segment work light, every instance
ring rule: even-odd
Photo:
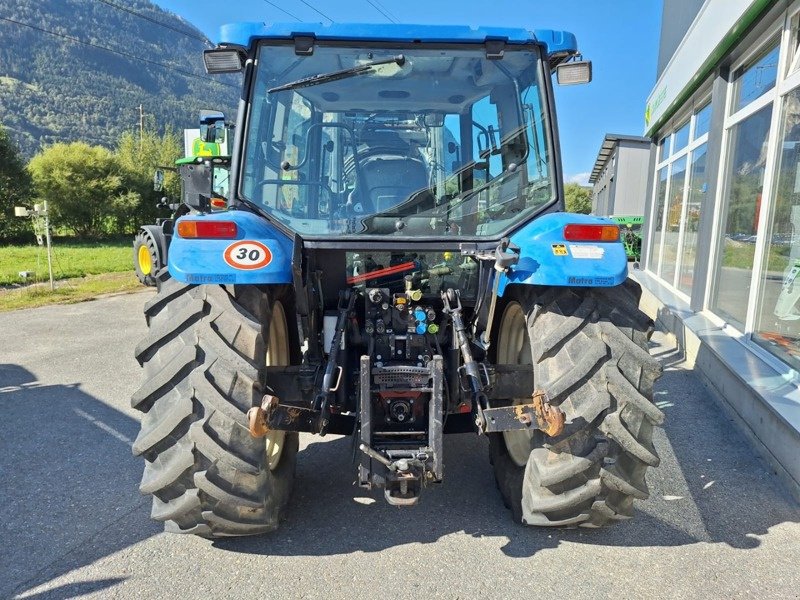
[[[591,61],[578,61],[561,64],[556,67],[557,82],[561,85],[570,85],[587,83],[591,81],[592,75]]]
[[[244,62],[244,54],[240,49],[227,47],[214,48],[203,52],[203,58],[207,74],[212,74],[238,72],[242,70]]]

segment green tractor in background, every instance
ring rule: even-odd
[[[167,254],[175,219],[186,214],[210,212],[227,208],[230,155],[227,142],[232,136],[232,126],[226,124],[222,112],[203,110],[200,114],[200,129],[184,130],[185,157],[177,160],[174,167],[164,167],[179,173],[181,184],[181,198],[179,202],[171,202],[169,198],[163,197],[157,207],[170,210],[170,217],[157,219],[155,224],[141,225],[133,241],[133,258],[135,274],[141,283],[148,286],[156,286],[156,275],[167,263]],[[154,191],[164,190],[164,168],[158,168],[154,175]]]
[[[642,237],[644,218],[643,216],[613,216],[611,219],[620,225],[621,235],[621,240],[624,246],[628,260],[639,261],[641,257]]]

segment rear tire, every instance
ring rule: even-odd
[[[662,424],[664,415],[652,402],[653,384],[662,371],[659,363],[649,355],[647,343],[654,327],[651,320],[638,309],[639,285],[629,280],[616,288],[553,288],[538,294],[530,289],[514,289],[500,321],[495,345],[498,364],[532,364],[535,388],[545,390],[552,404],[559,405],[566,415],[567,424],[563,434],[552,438],[537,430],[531,432],[517,431],[490,435],[490,452],[498,487],[506,505],[512,509],[515,519],[527,525],[596,527],[633,516],[633,498],[644,499],[650,495],[645,480],[646,467],[659,465],[659,458],[652,444],[652,426]],[[530,398],[519,398],[514,403],[530,403]]]
[[[161,259],[159,249],[153,237],[144,230],[140,229],[135,236],[133,244],[133,257],[135,274],[137,278],[143,285],[150,286],[156,286],[157,274],[164,266]]]
[[[285,318],[292,310],[288,288],[265,291],[254,286],[226,287],[212,285],[190,286],[164,275],[159,280],[159,293],[144,306],[150,333],[136,348],[136,358],[144,368],[144,382],[132,399],[133,407],[145,413],[132,450],[146,459],[140,492],[153,495],[152,517],[165,523],[166,531],[197,534],[207,537],[259,534],[275,529],[291,493],[298,447],[298,434],[283,434],[277,458],[270,460],[264,438],[256,439],[249,434],[246,412],[260,403],[263,394],[265,367],[271,355],[274,364],[295,361],[300,348]],[[270,352],[270,333],[281,332],[284,339],[275,341],[279,352]],[[277,314],[285,321],[276,327],[272,316]]]

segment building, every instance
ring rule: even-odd
[[[650,158],[646,226],[641,272],[636,275],[646,289],[643,304],[682,340],[688,357],[737,420],[791,489],[800,496],[800,223],[800,2],[773,0],[664,0],[657,80],[645,108],[645,133],[653,142]]]
[[[606,134],[588,182],[593,185],[592,198],[592,213],[601,216],[634,216],[643,215],[647,188],[648,166],[651,142],[649,138],[616,134]]]

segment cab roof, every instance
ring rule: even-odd
[[[488,41],[499,41],[511,44],[538,43],[545,46],[547,55],[564,56],[577,53],[577,44],[575,36],[568,32],[545,29],[528,30],[520,28],[476,27],[453,25],[371,24],[355,24],[333,23],[326,25],[319,23],[276,23],[245,22],[222,25],[219,45],[237,45],[250,48],[260,40],[289,40],[299,37],[309,37],[322,41],[347,41],[416,43],[467,43],[482,44]]]

